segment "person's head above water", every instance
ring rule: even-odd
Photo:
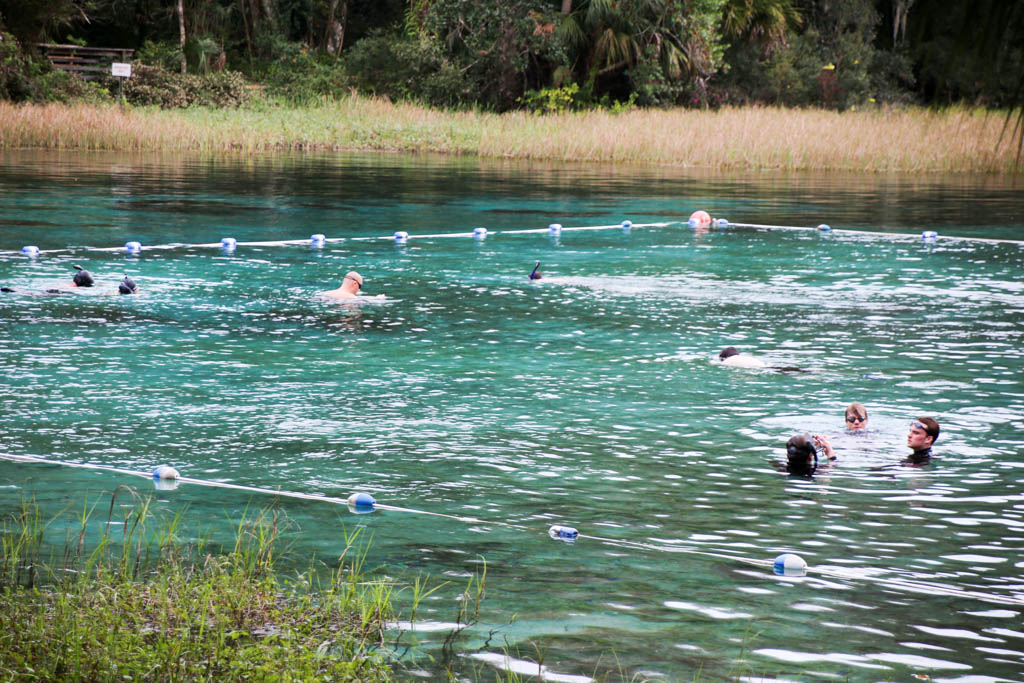
[[[138,292],[138,286],[130,277],[126,275],[118,287],[119,293],[123,295],[134,294]]]
[[[534,280],[542,279],[542,275],[539,269],[540,261],[537,261],[534,267],[529,276],[529,280],[533,281]]]
[[[847,429],[854,431],[864,430],[867,429],[868,415],[865,407],[858,402],[852,402],[847,408],[845,414],[845,420]]]
[[[937,439],[939,435],[940,431],[939,423],[933,418],[929,417],[919,417],[910,423],[910,430],[907,437],[907,445],[916,453],[924,452],[929,450]]]
[[[364,281],[362,276],[357,271],[349,271],[343,278],[342,288],[348,286],[353,292],[361,291]]]
[[[719,359],[724,360],[730,357],[734,356],[739,355],[738,351],[734,346],[729,346],[722,350],[719,354]]]
[[[94,283],[94,279],[90,273],[79,265],[75,264],[74,267],[77,272],[75,274],[73,280],[73,286],[78,287],[91,287]]]
[[[349,299],[356,298],[361,290],[364,282],[363,278],[357,271],[349,271],[343,278],[342,282],[339,288],[321,293],[322,296],[333,299]]]
[[[802,475],[811,475],[817,468],[817,453],[812,437],[806,434],[799,434],[790,438],[787,443],[787,469],[791,474]]]

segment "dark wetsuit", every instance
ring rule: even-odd
[[[932,450],[930,447],[925,449],[914,451],[904,462],[905,465],[918,466],[929,464],[932,454]]]

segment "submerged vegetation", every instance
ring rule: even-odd
[[[1004,132],[1005,114],[958,108],[939,111],[922,108],[844,112],[755,107],[708,110],[660,109],[572,112],[542,116],[526,112],[441,111],[409,103],[395,103],[383,98],[352,95],[338,100],[300,108],[259,104],[231,110],[201,106],[185,109],[133,108],[86,104],[17,105],[0,102],[0,149],[33,148],[92,150],[230,152],[253,153],[283,150],[370,150],[468,154],[497,158],[648,164],[727,169],[825,170],[929,172],[1018,172],[1016,143]]]
[[[393,618],[390,585],[382,581],[366,581],[362,571],[365,552],[356,545],[358,534],[347,537],[345,550],[328,576],[312,569],[289,580],[278,568],[283,518],[278,512],[264,511],[237,521],[235,546],[215,552],[201,543],[183,544],[177,538],[181,515],[151,532],[149,501],[138,497],[119,520],[118,490],[112,496],[109,513],[96,542],[88,540],[97,533],[90,510],[82,511],[76,527],[68,527],[63,553],[47,557],[46,528],[35,505],[27,503],[0,523],[0,678],[9,681],[66,680],[294,680],[391,681],[391,671],[380,651],[387,622]]]

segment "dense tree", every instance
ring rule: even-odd
[[[945,0],[0,0],[0,29],[11,32],[27,50],[36,42],[76,42],[99,46],[134,48],[140,61],[194,74],[235,68],[296,98],[340,94],[353,85],[393,97],[408,97],[443,106],[518,107],[539,93],[556,92],[581,107],[616,100],[652,105],[681,103],[704,106],[727,102],[759,102],[843,109],[868,104],[971,102],[1024,113],[1024,3],[999,0],[950,3]],[[28,86],[16,92],[38,92]]]
[[[706,91],[707,81],[720,67],[724,46],[716,29],[724,0],[703,0],[687,2],[678,0],[564,0],[557,26],[557,34],[569,51],[570,63],[568,72],[556,72],[556,81],[564,81],[568,75],[585,85],[585,91],[597,98],[606,92],[624,100],[636,92],[642,104],[674,103],[694,93],[699,101]]]
[[[0,0],[0,24],[23,43],[30,44],[37,42],[59,40],[60,36],[59,32],[71,25],[75,18],[85,17],[83,5],[77,0]]]

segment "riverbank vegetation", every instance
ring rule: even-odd
[[[134,494],[135,503],[122,508],[115,491],[106,519],[97,534],[96,522],[86,510],[67,528],[64,551],[54,554],[44,539],[55,531],[30,502],[0,521],[0,678],[10,681],[67,680],[286,680],[391,681],[391,670],[379,652],[388,620],[393,618],[390,584],[365,579],[362,564],[365,554],[351,536],[334,569],[317,571],[312,568],[289,579],[281,567],[283,517],[267,510],[238,520],[235,546],[215,551],[202,542],[182,543],[177,537],[182,520],[180,515],[149,531],[154,521],[147,501]]]
[[[425,151],[505,157],[628,162],[731,168],[1019,172],[1024,131],[1024,16],[1019,4],[989,0],[951,5],[940,0],[551,0],[159,0],[127,6],[115,0],[0,0],[0,101],[36,105],[22,109],[4,107],[0,123],[2,146],[182,150],[371,149]],[[44,55],[53,43],[134,49],[132,77],[118,80],[108,73],[88,82],[52,67]],[[138,109],[110,110],[116,100]]]
[[[939,112],[923,108],[842,112],[756,107],[726,107],[714,110],[661,109],[573,112],[540,116],[527,112],[441,111],[409,103],[394,103],[382,98],[355,95],[302,108],[261,104],[234,109],[195,107],[184,109],[120,108],[115,105],[72,104],[22,105],[0,102],[0,148],[257,153],[284,150],[362,150],[479,155],[494,158],[645,164],[728,169],[827,170],[927,172],[1016,172],[1016,146],[1004,132],[1005,114],[956,108]]]

